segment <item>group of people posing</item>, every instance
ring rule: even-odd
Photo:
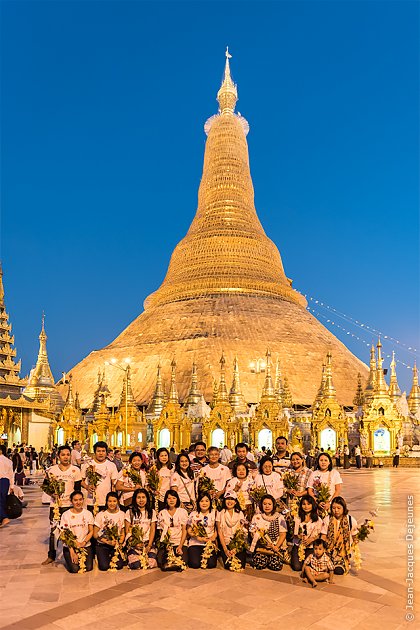
[[[342,480],[328,453],[320,453],[312,470],[306,467],[304,457],[300,452],[289,453],[287,438],[279,437],[276,441],[276,453],[272,456],[263,456],[258,464],[248,458],[248,446],[244,443],[237,444],[234,458],[226,465],[220,463],[220,450],[215,447],[207,448],[204,442],[196,442],[193,453],[180,452],[173,464],[167,448],[158,448],[153,465],[148,466],[142,453],[133,452],[120,472],[109,458],[106,442],[95,443],[93,457],[79,466],[71,463],[71,449],[68,445],[59,447],[56,464],[48,469],[45,486],[51,496],[50,514],[51,528],[47,565],[55,560],[58,539],[63,540],[63,555],[67,569],[72,573],[92,570],[95,555],[100,571],[118,570],[127,565],[131,570],[158,567],[162,570],[205,569],[216,568],[219,556],[226,570],[239,571],[248,563],[256,569],[281,570],[285,563],[314,586],[321,580],[332,580],[334,574],[345,574],[349,570],[354,536],[357,532],[357,522],[350,514],[341,492]]]

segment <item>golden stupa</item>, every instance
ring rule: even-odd
[[[273,358],[280,360],[282,374],[287,377],[294,404],[311,405],[316,395],[324,358],[328,350],[334,356],[334,379],[340,404],[351,405],[357,385],[357,373],[367,376],[367,368],[306,309],[306,299],[292,287],[292,282],[286,277],[278,248],[266,235],[256,213],[246,137],[249,129],[247,121],[235,111],[238,90],[230,75],[229,54],[227,50],[224,78],[217,96],[220,111],[205,123],[207,139],[196,214],[188,232],[174,250],[165,279],[160,287],[145,300],[144,311],[109,346],[92,352],[71,370],[74,390],[79,392],[81,405],[89,408],[96,387],[98,370],[114,357],[121,365],[129,356],[133,391],[137,404],[149,404],[155,389],[158,365],[162,365],[162,377],[168,382],[173,358],[177,365],[177,384],[181,403],[187,398],[190,389],[192,367],[194,362],[199,389],[207,401],[212,399],[214,379],[219,377],[219,359],[224,352],[228,380],[232,377],[235,357],[235,369],[240,371],[242,392],[247,402],[258,402],[265,377],[259,370],[268,347]],[[108,405],[117,405],[124,372],[110,367],[105,371],[110,394]]]

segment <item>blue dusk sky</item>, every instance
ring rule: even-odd
[[[216,94],[221,82],[226,44],[232,53],[232,73],[239,90],[238,110],[250,121],[249,149],[257,212],[268,235],[279,246],[286,272],[327,327],[368,363],[368,345],[382,331],[385,355],[396,349],[400,384],[409,389],[415,352],[407,348],[419,348],[419,3],[412,1],[210,2],[14,2],[3,0],[1,7],[1,247],[6,298],[24,376],[36,361],[41,315],[45,309],[50,363],[57,379],[92,350],[109,344],[143,309],[143,301],[163,280],[172,250],[186,232],[195,212],[205,144],[204,121],[217,111]],[[315,299],[339,311],[340,315],[315,303]]]

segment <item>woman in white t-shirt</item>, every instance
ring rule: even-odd
[[[115,554],[117,548],[122,548],[125,537],[125,528],[126,514],[121,510],[119,504],[117,492],[109,492],[106,497],[105,506],[105,510],[98,513],[94,520],[94,536],[96,540],[96,554],[98,562],[98,567],[100,571],[106,571],[113,567],[110,566]],[[124,565],[123,553],[119,553],[115,565],[116,570],[122,569]],[[110,538],[107,534],[107,528],[117,526],[118,534],[117,538]]]
[[[116,490],[122,493],[120,501],[122,505],[126,507],[131,504],[135,489],[144,488],[146,484],[146,474],[144,469],[144,465],[142,457],[140,453],[135,452],[130,454],[128,465],[120,471],[116,483]]]
[[[221,549],[221,553],[225,569],[231,570],[231,561],[234,556],[240,561],[242,569],[246,563],[246,552],[245,541],[247,541],[248,533],[244,527],[245,518],[238,501],[237,494],[232,491],[226,491],[223,499],[221,511],[216,514],[216,523]],[[237,532],[243,535],[243,545],[242,549],[231,549],[229,545]]]
[[[155,510],[153,510],[151,498],[147,490],[141,488],[135,490],[130,508],[126,515],[126,521],[125,526],[126,530],[127,550],[127,557],[128,565],[131,570],[141,569],[140,554],[143,553],[147,556],[148,562],[148,568],[152,568],[156,567],[156,550],[154,547],[154,541],[156,530],[157,516]],[[132,547],[130,544],[130,538],[133,528],[142,531],[142,544]]]
[[[281,475],[277,472],[273,470],[273,462],[272,458],[268,456],[264,456],[259,463],[259,474],[256,475],[255,480],[255,485],[264,487],[266,493],[274,497],[276,501],[282,497],[284,492],[284,488]]]
[[[172,546],[173,551],[176,556],[182,559],[185,565],[188,559],[187,548],[185,544],[187,533],[188,512],[181,506],[181,502],[177,492],[171,489],[166,492],[164,503],[164,508],[159,512],[157,526],[160,531],[160,545],[157,556],[157,562],[162,571],[173,570],[182,570],[182,568],[168,563],[168,553],[167,544]]]
[[[182,506],[189,515],[196,506],[196,499],[194,474],[190,465],[190,460],[188,456],[182,453],[178,455],[175,465],[175,470],[171,471],[170,485],[171,489],[177,492],[181,501]]]
[[[252,521],[253,511],[253,505],[248,491],[255,485],[255,481],[249,473],[249,469],[246,463],[235,462],[232,469],[232,478],[227,483],[225,493],[225,498],[229,492],[233,492],[237,494],[238,501],[248,521]]]
[[[342,484],[342,479],[338,470],[334,469],[331,457],[328,453],[322,452],[318,456],[314,471],[310,475],[308,481],[308,493],[317,500],[319,506],[324,513],[328,511],[332,501],[335,497],[340,495]],[[319,488],[321,484],[325,484],[328,486],[330,494],[328,501],[318,501]]]
[[[294,519],[294,530],[293,545],[291,555],[291,568],[295,571],[301,571],[303,565],[304,559],[309,555],[313,552],[313,541],[320,537],[323,524],[323,520],[318,513],[318,508],[316,500],[307,493],[300,499],[298,515]],[[300,559],[299,558],[299,546],[305,554],[305,558]]]
[[[197,509],[191,513],[188,520],[187,531],[190,536],[188,550],[188,567],[195,569],[201,568],[202,554],[207,543],[211,543],[215,544],[217,538],[216,523],[216,512],[212,507],[212,500],[209,493],[204,493],[199,497]],[[216,568],[217,562],[217,553],[215,549],[208,558],[206,568],[211,569]],[[206,536],[197,534],[197,525],[199,524],[205,529]]]
[[[88,510],[83,507],[84,503],[84,497],[81,491],[75,491],[70,494],[71,507],[62,514],[60,521],[60,530],[68,529],[75,535],[77,539],[77,549],[68,547],[63,543],[63,552],[66,568],[70,573],[78,573],[80,566],[80,556],[77,551],[78,548],[86,550],[85,565],[85,570],[90,572],[93,568],[93,553],[91,544],[91,540],[93,533],[93,525],[94,521],[93,516]]]
[[[263,496],[260,502],[260,512],[253,517],[250,530],[253,536],[250,550],[253,554],[253,567],[259,570],[266,568],[276,571],[280,571],[283,567],[287,526],[286,522],[281,514],[277,513],[276,506],[276,499],[272,496],[268,494]]]
[[[171,482],[172,463],[170,461],[170,457],[169,452],[167,448],[162,447],[157,450],[156,455],[156,468],[158,472],[160,479],[160,486],[158,491],[159,511],[164,510],[164,501],[166,493],[170,488]]]

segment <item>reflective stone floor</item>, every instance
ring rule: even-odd
[[[286,566],[280,574],[248,569],[242,574],[234,574],[219,568],[212,571],[189,570],[181,574],[165,574],[157,570],[133,572],[125,569],[117,573],[100,574],[96,568],[88,575],[69,575],[61,562],[45,567],[40,564],[46,558],[48,529],[48,508],[41,505],[41,494],[36,486],[24,490],[29,504],[22,517],[0,531],[0,627],[8,630],[38,628],[52,629],[67,628],[100,629],[153,627],[164,630],[197,628],[203,630],[220,628],[224,623],[232,630],[248,627],[257,630],[277,627],[320,630],[362,629],[371,630],[392,630],[400,628],[420,628],[420,587],[415,594],[414,620],[408,622],[405,616],[413,611],[407,609],[407,549],[406,532],[408,495],[414,495],[416,520],[420,523],[416,492],[420,485],[420,469],[353,470],[344,472],[344,496],[348,499],[351,513],[361,522],[372,508],[379,508],[372,537],[361,545],[363,564],[357,575],[337,576],[335,585],[321,585],[315,590],[300,582],[298,576]]]

